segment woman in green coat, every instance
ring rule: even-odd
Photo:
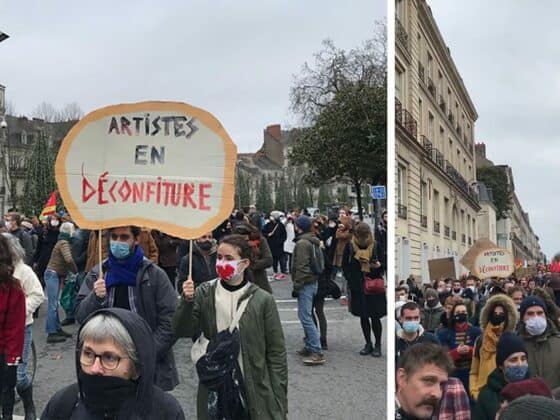
[[[239,323],[240,350],[238,360],[244,383],[249,414],[251,419],[262,419],[283,420],[287,419],[287,359],[283,332],[275,301],[271,295],[249,281],[252,248],[247,239],[240,235],[231,235],[222,239],[217,252],[216,272],[220,278],[202,284],[194,290],[194,283],[189,279],[183,283],[182,297],[173,319],[173,330],[177,337],[194,337],[200,332],[210,341],[220,332],[228,328],[240,304],[249,299]],[[203,384],[199,383],[197,402],[197,419],[208,419],[209,391]]]
[[[483,386],[478,397],[473,416],[473,420],[494,420],[497,412],[500,407],[500,393],[505,386],[509,383],[518,381],[529,378],[527,351],[522,339],[513,333],[509,332],[503,332],[498,342],[496,353],[496,368],[488,377],[487,384]]]

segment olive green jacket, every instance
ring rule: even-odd
[[[239,300],[238,304],[252,295],[245,311],[240,320],[239,328],[243,366],[243,374],[251,419],[286,420],[288,408],[287,395],[287,381],[288,373],[286,352],[283,332],[274,297],[251,283],[248,290]],[[216,281],[205,282],[196,288],[194,301],[188,302],[182,298],[174,315],[172,325],[176,337],[192,337],[199,331],[210,340],[217,335],[215,300]],[[205,386],[199,383],[197,402],[197,418],[203,420],[208,418],[207,408],[208,392]]]
[[[300,290],[306,285],[318,282],[319,276],[313,273],[311,269],[312,242],[320,246],[320,241],[315,234],[310,232],[303,234],[297,238],[292,257],[292,265],[291,269],[293,285],[293,290]]]

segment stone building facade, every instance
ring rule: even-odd
[[[396,166],[396,276],[402,280],[411,274],[423,282],[430,282],[427,260],[448,256],[461,257],[478,238],[477,215],[481,209],[476,188],[475,172],[474,127],[478,114],[436,23],[426,0],[396,0],[395,70]]]

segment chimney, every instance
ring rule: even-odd
[[[486,158],[486,148],[485,143],[481,142],[482,143],[476,143],[475,148],[475,152],[477,156],[484,158]]]
[[[281,125],[279,124],[273,124],[275,125],[270,125],[266,128],[265,132],[275,139],[275,140],[280,141],[281,139]]]

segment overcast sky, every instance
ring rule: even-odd
[[[496,164],[506,164],[512,167],[516,191],[524,210],[528,212],[533,229],[540,238],[541,246],[549,259],[560,250],[560,225],[559,221],[560,197],[555,192],[560,176],[560,45],[560,30],[556,19],[560,12],[560,3],[550,0],[539,2],[538,8],[533,1],[487,0],[458,1],[440,0],[428,0],[439,28],[446,42],[478,112],[479,118],[475,125],[475,138],[477,142],[486,142],[487,157]]]
[[[323,0],[289,1],[168,1],[154,2],[125,0],[88,2],[49,1],[3,2],[1,30],[12,37],[0,45],[0,83],[7,87],[6,99],[15,105],[16,114],[30,115],[37,104],[46,101],[60,107],[76,100],[85,112],[110,104],[148,100],[178,100],[206,109],[219,119],[237,144],[240,152],[256,151],[262,142],[262,131],[269,123],[294,124],[298,121],[289,111],[289,91],[293,74],[298,73],[305,61],[313,61],[313,54],[320,49],[322,39],[331,38],[338,47],[348,49],[359,46],[373,34],[375,20],[386,20],[386,0],[353,0],[341,7],[340,2]]]

